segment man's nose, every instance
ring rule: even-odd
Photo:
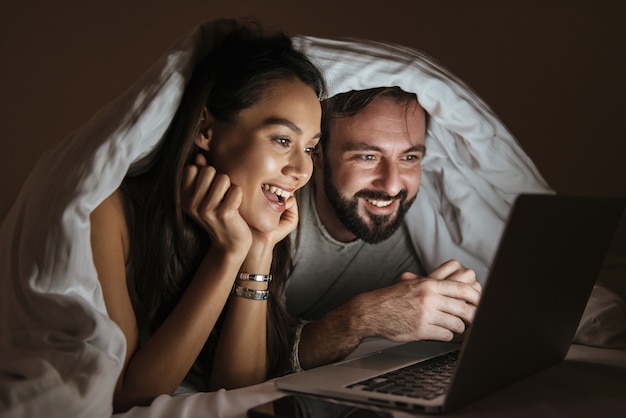
[[[401,180],[400,171],[396,163],[388,161],[382,161],[377,174],[376,187],[384,191],[390,196],[395,196],[403,190],[403,186]]]

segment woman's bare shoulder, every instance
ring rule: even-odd
[[[94,209],[90,216],[92,235],[92,246],[94,239],[100,241],[105,240],[112,244],[109,240],[121,242],[125,259],[127,260],[129,244],[129,228],[126,217],[123,192],[119,189],[117,189]]]

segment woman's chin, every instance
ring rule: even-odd
[[[254,234],[266,234],[274,232],[278,228],[280,220],[280,217],[277,216],[272,218],[271,220],[269,216],[264,219],[259,219],[248,221],[248,224]]]

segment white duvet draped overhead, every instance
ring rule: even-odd
[[[0,415],[27,417],[110,416],[113,389],[124,358],[125,342],[120,329],[108,318],[91,255],[89,213],[119,186],[125,174],[150,162],[148,156],[161,139],[177,107],[192,66],[233,23],[223,20],[198,27],[174,46],[136,85],[95,115],[93,119],[47,152],[37,163],[3,223],[0,238]],[[330,94],[391,84],[415,93],[431,117],[427,139],[428,154],[424,164],[423,187],[407,221],[414,232],[414,242],[429,269],[452,257],[475,269],[481,278],[487,271],[493,251],[512,202],[519,192],[552,192],[513,137],[480,98],[438,64],[414,50],[368,41],[345,41],[296,36],[295,43],[315,60],[327,78]]]

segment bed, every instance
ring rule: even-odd
[[[112,391],[122,366],[126,346],[122,333],[108,317],[92,260],[89,238],[89,213],[119,186],[126,172],[140,172],[150,164],[152,154],[173,116],[194,63],[211,49],[217,39],[235,23],[229,19],[201,25],[182,38],[127,92],[97,113],[93,118],[40,158],[2,224],[0,234],[0,415],[9,417],[60,416],[112,416]],[[431,116],[426,140],[428,148],[417,214],[408,221],[430,239],[416,242],[428,270],[453,257],[485,276],[502,227],[514,198],[520,193],[554,193],[513,136],[479,96],[436,61],[416,50],[366,40],[326,39],[296,35],[294,43],[318,64],[328,81],[329,95],[350,90],[394,84],[417,94],[420,103]],[[618,358],[607,369],[607,383],[615,383],[616,376],[623,376],[626,316],[623,300],[607,289],[597,289],[577,335],[578,342],[599,351],[584,354],[597,361],[607,349]],[[124,416],[241,416],[247,406],[279,395],[270,382],[246,389],[174,397],[161,396],[150,407],[133,409]]]

